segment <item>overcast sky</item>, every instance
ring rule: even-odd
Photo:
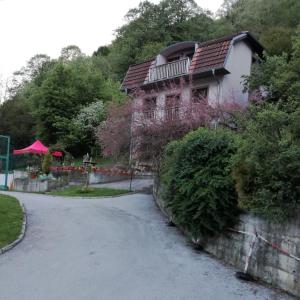
[[[0,79],[9,76],[12,72],[21,68],[26,62],[30,58],[34,55],[40,53],[47,54],[53,58],[59,55],[61,48],[73,44],[79,46],[84,53],[90,54],[101,45],[105,45],[110,43],[114,36],[114,30],[124,23],[124,16],[129,9],[137,6],[140,0],[107,0],[103,1],[99,0],[0,0]],[[196,1],[201,7],[209,9],[214,12],[218,9],[224,0],[198,0]],[[160,0],[152,0],[153,3],[158,3]]]

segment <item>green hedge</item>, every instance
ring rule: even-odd
[[[162,174],[162,179],[166,188],[164,198],[172,213],[175,223],[185,228],[192,233],[194,237],[201,235],[212,235],[220,232],[229,226],[233,226],[238,215],[237,198],[234,181],[231,175],[231,157],[236,151],[234,134],[228,130],[222,129],[214,130],[202,128],[190,133],[181,140],[170,143],[167,147],[164,154],[164,164]]]
[[[239,136],[238,152],[234,158],[234,176],[239,197],[239,205],[243,208],[249,210],[266,218],[272,221],[281,221],[286,219],[293,215],[298,204],[300,204],[300,109],[290,114],[280,110],[274,105],[266,105],[257,111],[249,111],[253,115],[247,118],[243,125],[245,129]]]

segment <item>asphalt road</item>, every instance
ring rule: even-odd
[[[0,300],[88,300],[117,299],[140,300],[155,299],[159,300],[196,299],[206,300],[291,299],[286,296],[262,286],[238,281],[234,276],[235,270],[224,265],[206,254],[196,252],[186,245],[185,239],[175,228],[167,227],[164,218],[154,204],[151,195],[137,194],[113,198],[97,199],[65,198],[33,194],[9,193],[20,199],[26,206],[28,215],[28,227],[25,239],[12,250],[0,256]]]
[[[151,178],[147,179],[133,179],[131,183],[131,190],[134,191],[149,191],[149,187],[151,192],[151,187],[153,187],[153,179],[149,179]],[[90,186],[95,187],[100,187],[100,188],[104,187],[109,188],[126,189],[130,189],[130,180],[122,180],[124,181],[110,182],[111,183],[93,184]]]

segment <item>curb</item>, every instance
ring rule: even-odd
[[[53,195],[48,193],[42,194],[46,196],[57,197],[71,198],[82,199],[99,199],[112,198],[116,198],[131,195],[138,194],[142,194],[151,195],[153,194],[142,192],[144,191],[135,190],[137,191],[134,191],[126,193],[113,196],[75,196],[57,195]]]
[[[25,236],[27,225],[27,219],[26,210],[24,204],[19,201],[19,199],[17,199],[22,209],[23,215],[23,220],[22,225],[21,232],[16,240],[9,244],[1,248],[0,249],[0,255],[5,253],[13,248],[23,240]]]

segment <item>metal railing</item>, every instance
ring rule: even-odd
[[[165,108],[164,115],[165,113],[165,119],[169,121],[181,119],[180,118],[181,107],[177,106],[173,107],[171,107]]]
[[[183,111],[182,107],[178,106],[173,106],[175,107],[170,107],[158,109],[158,108],[153,109],[149,110],[144,110],[142,113],[142,118],[145,120],[156,120],[160,119],[171,120],[179,120],[183,113]]]
[[[152,109],[148,110],[145,110],[143,113],[145,119],[156,119],[157,115],[156,117],[156,109]]]
[[[189,58],[185,58],[183,59],[154,67],[153,67],[149,69],[149,73],[148,82],[153,82],[171,78],[182,75],[187,74],[190,66],[190,60]]]

